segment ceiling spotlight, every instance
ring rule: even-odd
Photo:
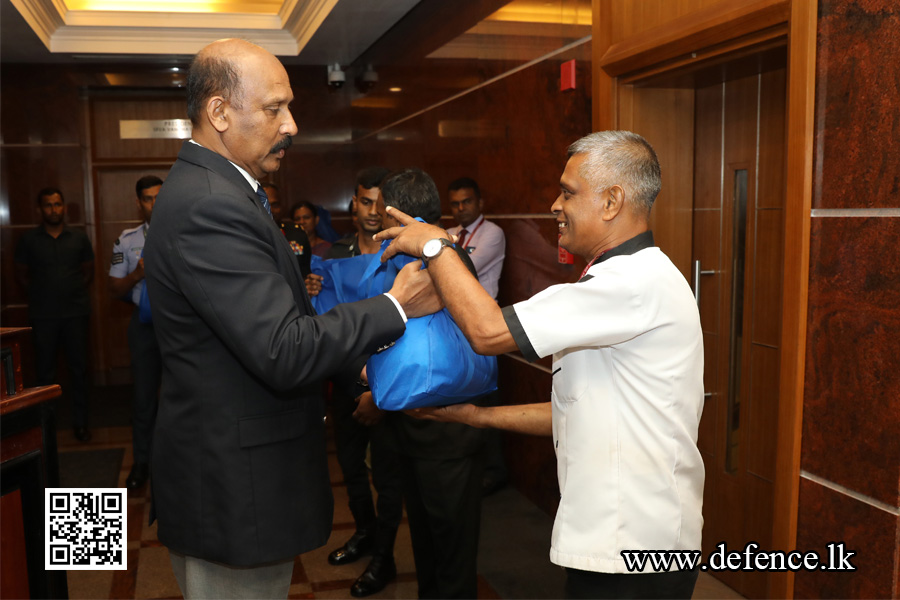
[[[344,84],[346,80],[346,75],[338,63],[332,65],[328,65],[328,69],[327,82],[330,88],[335,90],[341,88]]]
[[[389,91],[394,93],[398,93],[402,91],[402,88],[400,87],[393,87],[389,88]]]

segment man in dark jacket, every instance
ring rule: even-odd
[[[401,274],[390,294],[335,308],[326,315],[314,315],[294,253],[269,213],[268,200],[258,181],[276,170],[297,129],[288,107],[293,97],[287,73],[274,55],[244,40],[231,39],[215,42],[197,53],[188,76],[188,113],[193,123],[193,139],[184,145],[161,190],[154,209],[154,235],[149,238],[145,253],[146,280],[163,362],[163,377],[151,467],[154,515],[159,519],[158,539],[169,548],[175,573],[185,597],[286,598],[295,555],[325,544],[331,529],[333,504],[325,450],[324,408],[317,381],[344,369],[359,374],[364,357],[403,334],[405,317],[429,313],[437,308],[429,278],[411,270]]]

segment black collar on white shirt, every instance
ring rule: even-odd
[[[655,247],[652,231],[648,230],[639,234],[602,254],[594,264],[598,264],[613,257],[634,254],[644,249]],[[594,276],[587,274],[578,281],[581,282],[587,281]]]

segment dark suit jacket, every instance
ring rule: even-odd
[[[260,205],[254,190],[233,165],[219,155],[189,142],[184,145],[158,196],[145,252],[146,277],[156,333],[163,358],[163,376],[151,463],[154,510],[159,522],[158,537],[165,546],[184,554],[240,567],[286,559],[324,544],[331,531],[333,502],[326,459],[323,403],[317,381],[351,365],[362,368],[364,357],[403,334],[404,323],[390,300],[383,296],[337,308],[317,317],[307,296],[296,258],[276,224]]]

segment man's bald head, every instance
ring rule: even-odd
[[[188,77],[188,112],[193,125],[192,139],[197,143],[227,159],[257,179],[278,170],[282,158],[298,131],[290,111],[293,94],[287,72],[278,59],[265,49],[244,40],[226,39],[212,43],[201,50],[192,63]]]
[[[245,62],[251,58],[259,58],[259,54],[270,55],[266,50],[248,41],[234,38],[215,41],[201,49],[194,58],[189,69],[187,85],[187,112],[192,123],[196,128],[201,122],[207,101],[213,96],[221,96],[235,106],[242,106],[243,92],[241,72]]]

